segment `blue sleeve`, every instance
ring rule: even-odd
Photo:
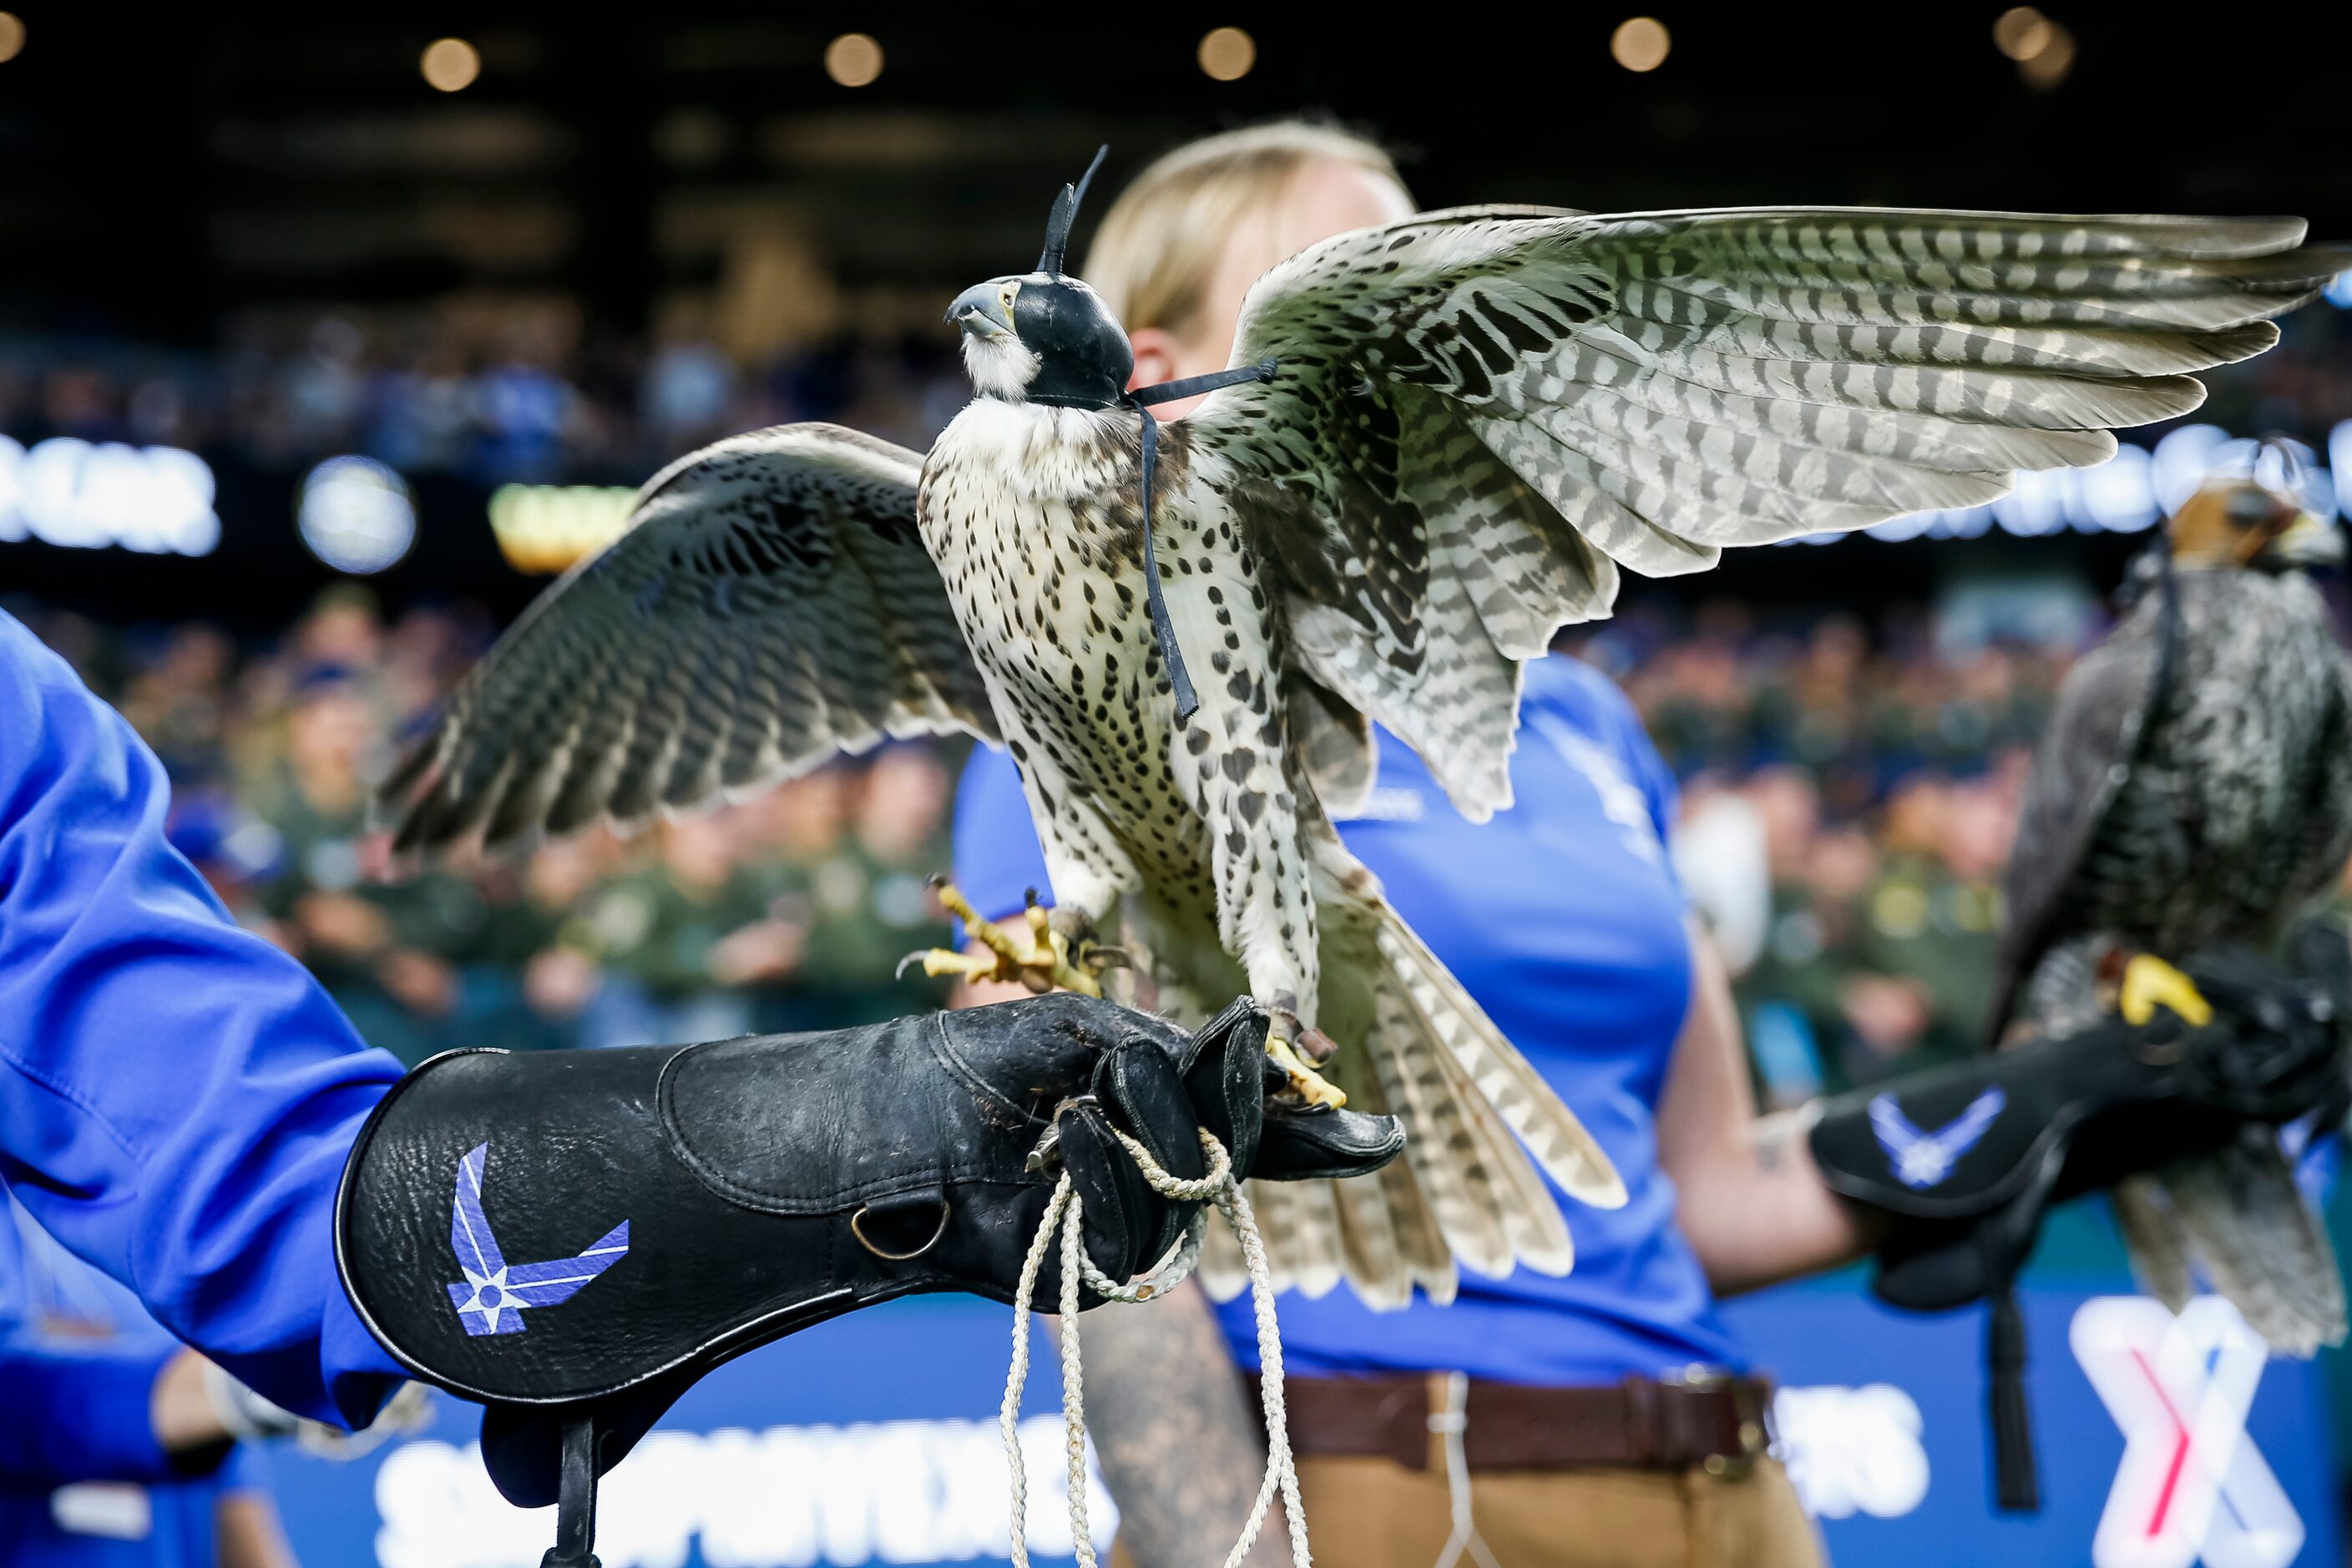
[[[0,1334],[0,1489],[41,1489],[88,1480],[163,1481],[187,1478],[154,1438],[152,1407],[153,1384],[166,1363],[181,1350],[157,1337],[136,1348],[39,1339],[23,1327]]]
[[[258,1443],[240,1442],[232,1447],[210,1479],[219,1492],[270,1492],[273,1489],[273,1475]]]
[[[1042,848],[1027,805],[1016,767],[1006,753],[985,748],[974,749],[959,783],[954,816],[952,859],[955,881],[980,913],[992,921],[1008,918],[1024,908],[1026,891],[1034,887],[1050,903],[1051,891]]]
[[[284,1406],[322,1419],[364,1420],[398,1372],[362,1329],[341,1289],[332,1258],[331,1210],[342,1164],[362,1121],[401,1071],[391,1056],[366,1048],[313,979],[293,959],[237,927],[163,832],[169,787],[160,764],[125,723],[18,623],[0,614],[0,1178],[59,1243],[131,1288],[165,1327]]]

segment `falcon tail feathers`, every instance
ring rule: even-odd
[[[1504,1037],[1470,995],[1400,917],[1382,904],[1373,940],[1391,973],[1402,983],[1421,1026],[1464,1068],[1478,1091],[1524,1142],[1538,1164],[1571,1196],[1591,1207],[1621,1207],[1628,1198],[1625,1186],[1606,1154],[1552,1089]]]
[[[2347,1308],[2341,1272],[2325,1227],[2302,1196],[2288,1161],[2267,1132],[2259,1140],[2241,1141],[2208,1154],[2176,1162],[2160,1175],[2173,1221],[2216,1290],[2235,1304],[2248,1323],[2278,1353],[2307,1358],[2322,1347],[2343,1343],[2347,1333]]]
[[[1412,931],[1386,904],[1351,901],[1323,905],[1321,1024],[1341,1045],[1327,1070],[1344,1085],[1357,1109],[1401,1115],[1409,1129],[1405,1156],[1375,1177],[1344,1183],[1250,1184],[1277,1284],[1316,1296],[1344,1279],[1374,1310],[1402,1310],[1417,1289],[1440,1304],[1455,1298],[1461,1268],[1496,1278],[1522,1266],[1554,1277],[1570,1273],[1575,1253],[1559,1201],[1538,1170],[1548,1173],[1572,1196],[1598,1207],[1622,1204],[1624,1186],[1598,1144]],[[1229,1300],[1246,1283],[1237,1247],[1214,1226],[1202,1264],[1202,1283],[1213,1299]]]
[[[2177,1315],[2186,1307],[2196,1289],[2186,1242],[2158,1176],[2140,1173],[2119,1182],[2108,1194],[2109,1204],[2123,1238],[2136,1280],[2146,1293],[2155,1297]]]

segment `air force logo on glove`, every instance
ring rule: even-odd
[[[554,1306],[568,1300],[628,1252],[630,1225],[625,1219],[573,1258],[509,1266],[505,1260],[483,1206],[483,1181],[488,1144],[485,1142],[463,1156],[457,1168],[453,1204],[451,1242],[465,1279],[446,1288],[467,1333],[475,1336],[524,1332],[524,1310]]]
[[[1870,1122],[1896,1178],[1917,1191],[1941,1184],[1963,1156],[1981,1140],[2005,1108],[2005,1093],[1997,1087],[1985,1089],[1954,1121],[1932,1131],[1920,1129],[1905,1115],[1892,1093],[1881,1093],[1869,1103]]]

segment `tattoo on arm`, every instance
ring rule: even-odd
[[[1251,1415],[1229,1349],[1204,1295],[1191,1283],[1154,1303],[1107,1306],[1087,1314],[1083,1324],[1087,1419],[1106,1481],[1120,1510],[1120,1541],[1138,1568],[1218,1568],[1238,1535],[1261,1483],[1265,1458],[1263,1436]],[[1247,1563],[1252,1568],[1286,1562],[1278,1503]]]

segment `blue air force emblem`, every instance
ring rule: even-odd
[[[1942,1184],[1958,1162],[1982,1139],[2005,1107],[2005,1092],[1998,1087],[1987,1089],[1948,1124],[1932,1131],[1923,1131],[1905,1116],[1892,1093],[1881,1093],[1871,1101],[1868,1109],[1873,1130],[1888,1157],[1890,1168],[1898,1180],[1913,1189],[1924,1189]]]
[[[488,1146],[486,1142],[465,1155],[457,1166],[450,1240],[466,1279],[446,1285],[449,1297],[467,1333],[474,1336],[523,1332],[523,1310],[561,1304],[625,1256],[629,1248],[629,1223],[625,1220],[572,1258],[510,1265],[505,1260],[483,1209],[482,1192]]]

